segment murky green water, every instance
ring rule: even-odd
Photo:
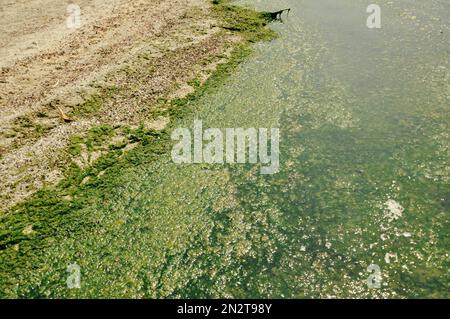
[[[6,292],[11,295],[58,297],[436,297],[449,297],[449,154],[449,26],[450,6],[444,1],[377,1],[382,9],[382,30],[370,30],[365,26],[367,1],[302,0],[248,1],[262,11],[291,7],[291,14],[284,24],[272,24],[281,36],[276,41],[256,45],[256,52],[220,90],[206,96],[196,107],[195,118],[203,120],[203,127],[279,127],[281,131],[281,171],[274,175],[259,175],[259,167],[250,165],[173,165],[169,153],[156,161],[125,169],[112,190],[81,208],[80,213],[96,226],[91,233],[70,235],[51,241],[39,257],[44,266],[15,280],[19,285]],[[67,265],[73,261],[81,266],[81,290],[68,290],[65,285]],[[366,282],[370,263],[380,266],[382,280],[380,289],[369,289]],[[390,199],[405,208],[397,219],[390,220],[386,204]],[[186,118],[178,126],[191,127],[194,118]]]

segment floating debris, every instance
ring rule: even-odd
[[[396,220],[401,217],[404,210],[404,208],[397,202],[395,200],[389,199],[389,200],[385,202],[384,206],[386,207],[384,215],[386,219],[390,222],[394,220]]]
[[[390,263],[391,263],[391,259],[395,259],[396,260],[392,260],[393,262],[397,262],[398,261],[398,257],[396,253],[386,253],[385,258],[385,262],[389,264]]]

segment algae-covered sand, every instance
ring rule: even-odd
[[[425,8],[419,3],[380,1],[383,12],[383,29],[373,31],[365,27],[366,3],[362,1],[303,0],[245,1],[235,6],[227,1],[174,1],[172,10],[166,10],[167,0],[149,8],[142,0],[131,14],[160,9],[162,19],[159,34],[140,33],[142,22],[152,31],[158,24],[118,10],[116,14],[140,23],[129,25],[140,36],[116,45],[127,57],[114,50],[108,52],[124,57],[123,64],[107,70],[99,85],[88,85],[79,102],[71,106],[48,90],[48,74],[32,89],[49,96],[29,103],[22,109],[2,107],[3,127],[19,132],[2,145],[1,165],[48,144],[51,164],[35,153],[24,167],[2,166],[4,211],[0,226],[0,296],[11,298],[76,298],[81,297],[174,298],[214,297],[339,298],[448,298],[449,154],[448,26],[444,18],[449,9],[436,0]],[[191,127],[194,120],[202,120],[204,127],[280,127],[280,173],[261,176],[258,165],[176,164],[172,161],[170,132],[179,127]],[[2,89],[14,91],[10,83],[25,85],[35,82],[17,82],[20,62],[3,73]],[[290,7],[290,18],[268,25],[267,15],[257,12],[271,12]],[[69,264],[81,267],[80,288],[68,289]],[[80,37],[113,31],[114,22],[108,20],[104,26],[90,25]],[[379,272],[380,286],[376,289],[367,283],[374,270]],[[57,111],[58,105],[75,121],[63,124]],[[44,183],[37,178],[57,169],[58,177]],[[55,126],[46,130],[37,126],[42,119],[53,119]],[[19,61],[40,64],[42,60],[18,56]],[[24,86],[19,96],[26,102],[30,88]],[[28,192],[10,185],[34,185]],[[103,62],[107,65],[113,57],[107,56]],[[85,83],[88,75],[78,74]],[[256,6],[256,11],[242,5]]]

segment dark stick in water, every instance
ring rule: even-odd
[[[284,9],[279,11],[273,12],[269,12],[270,18],[273,20],[277,20],[282,21],[282,15],[285,11],[287,12],[287,16],[289,16],[290,8],[286,9]]]

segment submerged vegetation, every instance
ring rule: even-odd
[[[156,101],[148,115],[151,120],[162,119],[167,125],[156,128],[144,122],[134,125],[98,124],[83,134],[73,135],[65,152],[85,162],[68,164],[65,178],[56,186],[45,188],[0,216],[0,296],[39,298],[67,297],[188,298],[220,297],[285,298],[381,298],[448,297],[448,221],[449,203],[448,176],[448,120],[444,104],[447,85],[443,68],[436,68],[436,61],[441,61],[444,46],[426,46],[427,54],[412,56],[395,54],[416,48],[414,44],[431,39],[423,33],[403,33],[405,43],[395,41],[388,35],[373,38],[362,27],[346,37],[347,24],[335,23],[342,18],[329,9],[323,31],[317,13],[324,1],[312,1],[302,17],[292,16],[291,23],[271,25],[284,34],[273,42],[252,46],[254,41],[275,39],[275,33],[266,27],[273,15],[235,6],[229,1],[215,1],[210,9],[216,23],[223,29],[217,33],[241,40],[229,43],[228,52],[207,79],[201,75],[189,80],[190,94]],[[171,135],[174,128],[187,127],[198,117],[208,127],[279,127],[281,132],[280,173],[261,176],[256,165],[176,165],[170,159]],[[122,87],[108,95],[95,96],[82,108],[79,116],[95,114],[127,87]],[[75,261],[81,268],[81,289],[66,289],[67,265]],[[380,267],[381,287],[373,290],[367,285],[374,265]],[[357,5],[339,2],[358,22]],[[135,77],[134,69],[140,69],[137,77],[149,75],[147,68],[133,68],[126,77]],[[288,1],[296,13],[302,8],[298,1]],[[242,64],[256,46],[257,51],[253,58]],[[362,76],[374,81],[361,81]]]
[[[136,128],[116,128],[106,125],[91,128],[85,136],[73,135],[66,151],[72,156],[79,156],[85,147],[90,153],[99,149],[105,150],[105,145],[118,130],[125,137],[125,141],[118,145],[108,145],[106,151],[91,165],[84,168],[72,163],[66,170],[65,177],[58,185],[46,187],[34,194],[31,198],[0,214],[0,297],[43,297],[37,290],[27,290],[27,278],[33,276],[33,269],[44,267],[46,262],[40,254],[43,249],[52,245],[56,238],[69,234],[73,236],[84,233],[89,233],[91,228],[97,226],[97,222],[84,214],[83,207],[102,197],[116,186],[117,178],[126,168],[158,159],[160,155],[169,151],[171,144],[169,136],[170,126],[160,131],[146,130],[143,125]],[[152,117],[164,116],[169,117],[172,124],[192,112],[192,104],[206,93],[219,88],[225,79],[252,51],[249,44],[257,41],[274,39],[275,32],[266,27],[269,21],[264,15],[253,10],[235,6],[226,1],[213,1],[212,13],[219,21],[223,21],[225,31],[233,32],[240,37],[226,63],[220,64],[203,85],[199,82],[192,86],[196,89],[185,97],[163,102],[166,108],[153,112]],[[113,97],[118,90],[110,89],[89,98],[70,114],[76,116],[87,115],[100,110],[106,99]],[[126,146],[138,142],[137,147],[126,151]]]

